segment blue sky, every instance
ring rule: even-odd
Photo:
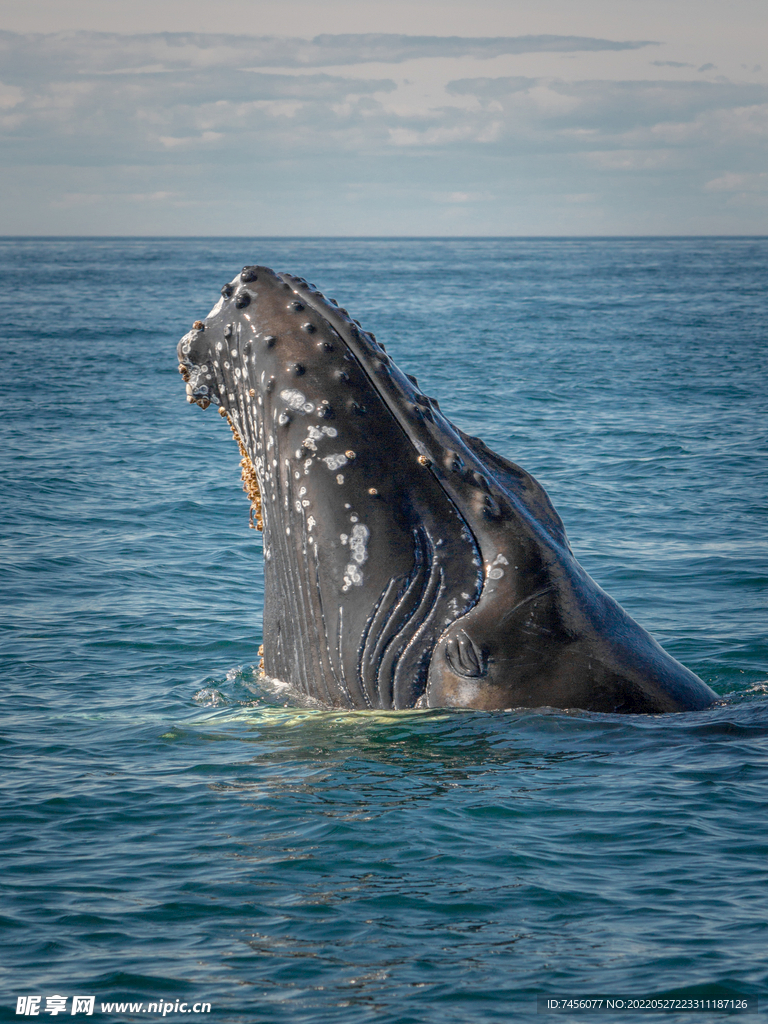
[[[481,235],[768,234],[768,59],[764,57],[768,20],[766,0],[466,0],[347,0],[340,2],[269,0],[5,0],[0,14],[0,161],[0,234]]]

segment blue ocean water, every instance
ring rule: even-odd
[[[537,995],[768,996],[768,652],[766,504],[767,239],[416,240],[314,239],[7,239],[2,239],[4,414],[0,420],[3,682],[2,1005],[13,1020],[18,996],[52,996],[93,996],[101,1020],[146,1020],[149,1001],[211,1002],[213,1019],[240,1024],[479,1024],[534,1019]],[[240,485],[237,450],[221,418],[186,404],[175,360],[175,343],[244,263],[262,263],[305,276],[349,308],[456,423],[525,467],[545,484],[583,566],[675,655],[724,696],[707,712],[654,717],[555,711],[348,713],[304,709],[259,688],[255,672],[263,591],[260,548]],[[144,1010],[101,1012],[102,1003],[143,1002]],[[674,1020],[710,1020],[707,1014],[666,1014]]]

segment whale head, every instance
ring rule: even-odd
[[[562,523],[542,487],[529,474],[455,427],[411,377],[400,371],[372,334],[304,279],[250,265],[223,287],[220,301],[179,341],[178,354],[189,401],[205,408],[214,405],[227,420],[241,450],[244,483],[252,504],[252,524],[263,531],[265,590],[263,668],[267,675],[287,682],[325,705],[361,708],[558,706],[604,711],[654,712],[702,708],[716,698],[712,690],[668,654],[589,578],[573,557]]]

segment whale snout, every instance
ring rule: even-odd
[[[212,403],[229,412],[236,393],[241,391],[247,373],[256,369],[252,358],[246,370],[245,359],[252,349],[243,336],[251,337],[254,333],[263,338],[267,347],[276,340],[265,330],[259,331],[255,322],[264,320],[263,328],[275,312],[276,294],[290,288],[272,270],[247,265],[236,277],[221,288],[221,297],[205,319],[196,321],[191,330],[184,335],[177,346],[180,373],[185,382],[188,402],[206,408]]]
[[[177,351],[179,362],[179,371],[185,383],[188,403],[200,405],[204,410],[213,402],[219,402],[219,396],[214,372],[212,348],[210,342],[211,332],[206,330],[204,321],[196,321],[192,329],[178,342]]]

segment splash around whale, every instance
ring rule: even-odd
[[[213,403],[227,419],[241,451],[244,483],[252,502],[252,524],[263,531],[265,594],[262,670],[328,706],[367,709],[450,707],[485,709],[550,706],[604,712],[653,713],[704,709],[717,694],[670,655],[589,577],[573,556],[562,522],[542,487],[528,473],[450,423],[412,377],[401,372],[372,334],[304,279],[250,265],[225,287],[217,304],[179,343],[178,354],[189,401],[206,408]]]

